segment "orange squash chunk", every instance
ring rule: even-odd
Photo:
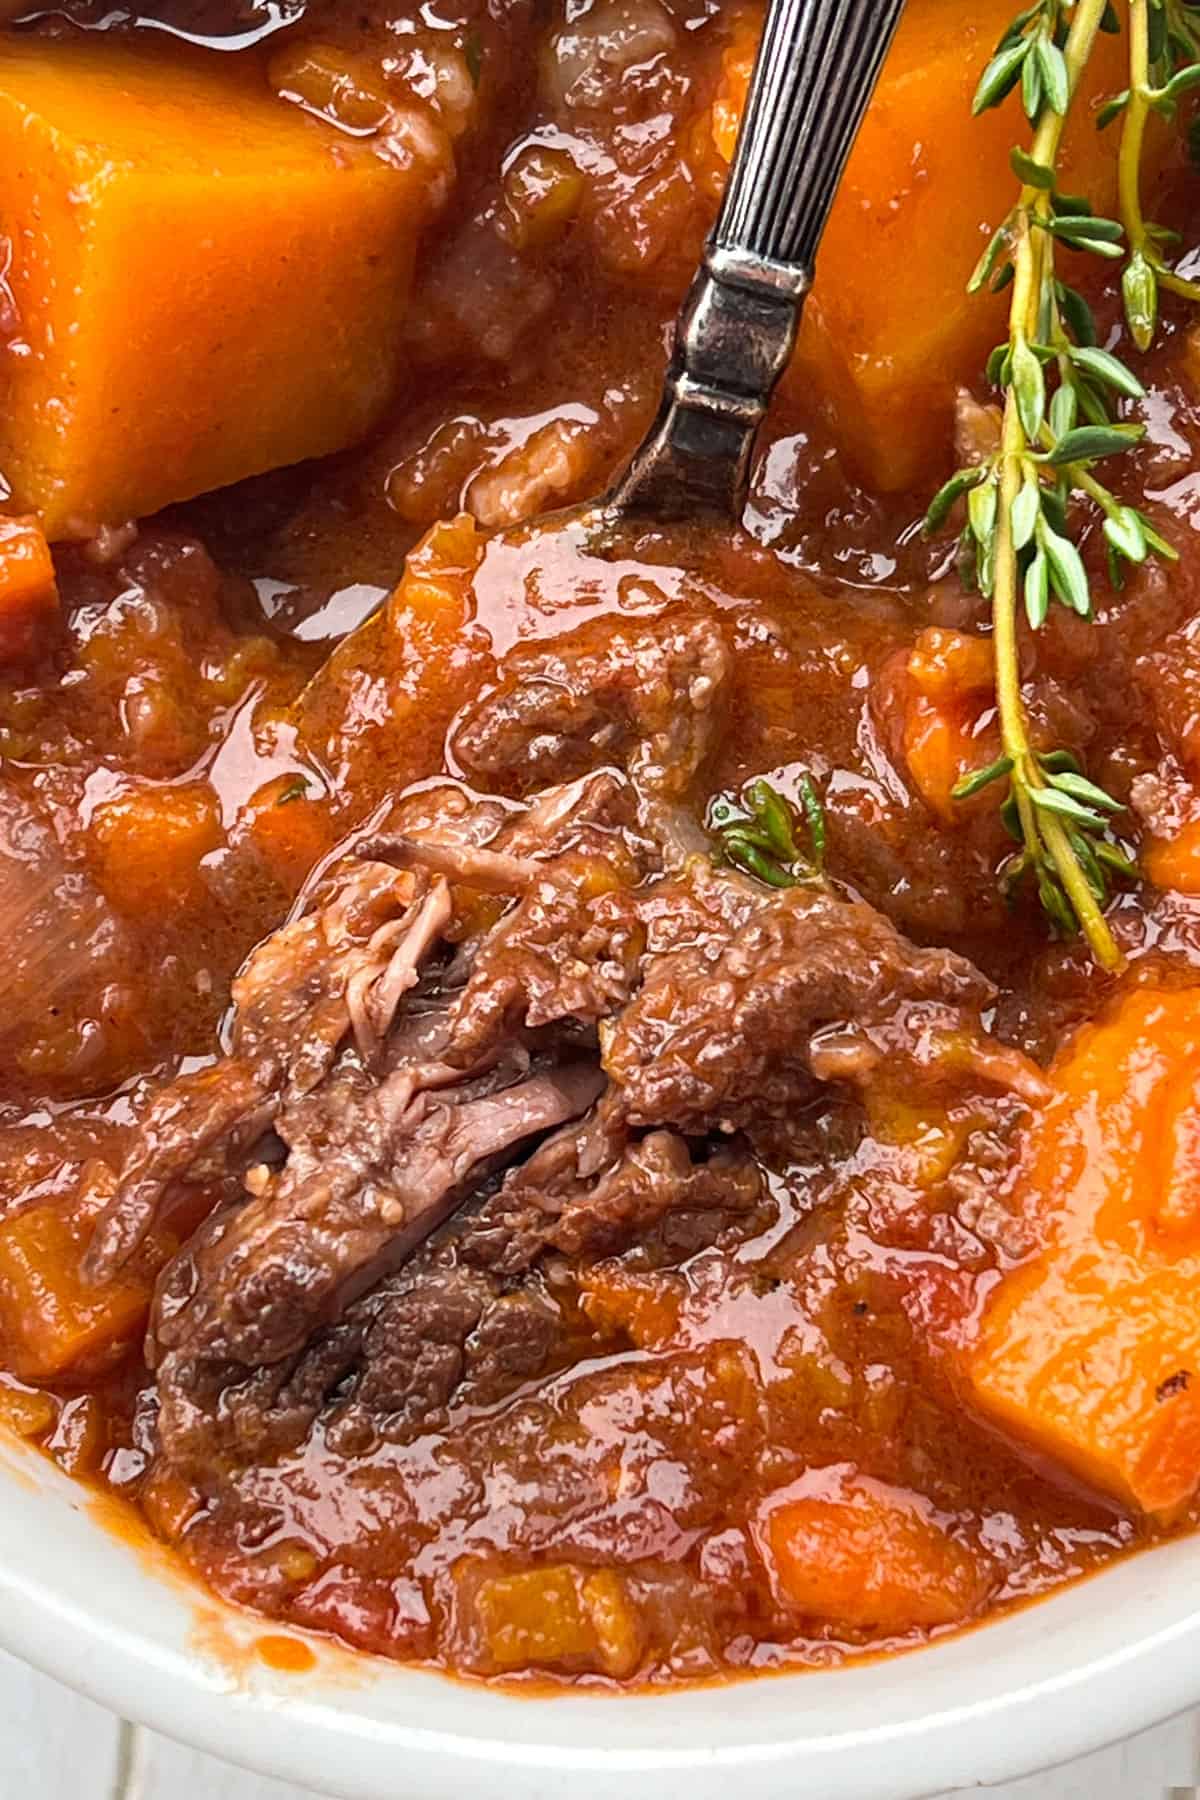
[[[769,1500],[759,1532],[760,1547],[781,1598],[804,1615],[853,1630],[892,1634],[953,1624],[969,1616],[984,1599],[991,1572],[943,1529],[920,1499],[890,1485],[840,1468],[812,1471],[801,1484],[811,1490],[791,1500]]]
[[[163,58],[94,36],[83,41],[16,39],[0,43],[0,226],[10,245],[8,280],[20,321],[17,337],[0,350],[0,468],[13,490],[12,510],[35,514],[51,539],[84,534],[264,470],[342,448],[369,429],[394,386],[415,235],[425,209],[425,182],[418,170],[389,167],[370,149],[307,117],[222,59]]]
[[[599,1671],[619,1679],[631,1674],[639,1661],[643,1643],[641,1626],[626,1596],[624,1583],[614,1571],[589,1571],[563,1564],[483,1580],[474,1602],[490,1660],[498,1670],[552,1666]]]
[[[1010,148],[1029,139],[1018,96],[975,120],[969,113],[978,76],[1014,12],[1011,0],[980,0],[967,9],[951,0],[910,0],[850,160],[819,254],[814,290],[806,306],[797,352],[784,383],[798,405],[811,407],[814,396],[858,473],[879,490],[931,487],[948,450],[956,387],[979,379],[989,349],[1002,335],[1008,297],[968,296],[964,290],[979,254],[1016,199],[1019,186],[1009,164]],[[1110,213],[1116,192],[1117,135],[1095,130],[1095,107],[1127,83],[1124,40],[1102,35],[1091,58],[1059,162],[1063,190],[1088,195],[1099,210]],[[731,155],[739,110],[730,91],[738,76],[747,83],[750,65],[736,43],[726,62],[712,127],[717,150]],[[1071,283],[1088,259],[1063,253],[1062,278]],[[1149,147],[1152,162],[1161,138]]]
[[[386,793],[396,793],[430,767],[430,757],[465,698],[495,673],[490,637],[478,624],[473,584],[487,543],[470,514],[435,523],[408,555],[400,582],[382,608],[342,641],[297,700],[293,714],[303,749],[336,774],[337,785],[364,807]]]
[[[981,250],[1016,198],[1017,184],[1008,160],[1012,144],[1026,142],[1028,131],[1017,97],[973,120],[969,109],[980,71],[1013,14],[1009,0],[982,0],[967,11],[948,0],[920,0],[907,8],[871,109],[864,123],[821,248],[816,286],[807,308],[791,379],[800,384],[813,381],[853,463],[876,488],[893,491],[925,482],[946,453],[956,387],[979,379],[989,348],[1003,336],[1008,296],[968,296],[964,289]],[[1095,107],[1126,84],[1123,41],[1102,34],[1089,63],[1059,163],[1063,191],[1088,194],[1099,211],[1110,212],[1115,199],[1118,138],[1095,130]],[[1086,268],[1086,257],[1062,254],[1063,278]]]
[[[22,660],[37,648],[38,627],[59,611],[55,572],[46,538],[34,519],[0,516],[0,665]]]
[[[201,860],[223,842],[216,796],[207,781],[188,784],[137,789],[99,805],[90,828],[90,850],[98,882],[111,904],[127,916],[154,915],[165,905],[174,908],[193,906],[203,901],[207,891],[201,866]]]
[[[1174,836],[1167,838],[1151,837],[1144,847],[1141,860],[1147,878],[1157,887],[1190,895],[1200,894],[1200,821],[1191,821],[1181,826]]]
[[[97,1287],[84,1282],[79,1266],[88,1231],[58,1207],[47,1204],[26,1209],[0,1225],[0,1340],[11,1368],[24,1381],[39,1382],[69,1375],[81,1377],[101,1367],[140,1333],[149,1311],[153,1278],[133,1274]]]
[[[978,1404],[1011,1435],[1133,1508],[1167,1519],[1187,1502],[1200,1482],[1200,1012],[1199,992],[1141,990],[1128,995],[1105,1021],[1081,1029],[1052,1072],[1055,1095],[1026,1138],[1018,1194],[1023,1210],[1042,1228],[1043,1248],[1030,1262],[1006,1276],[985,1313],[978,1345],[968,1360],[969,1380]]]

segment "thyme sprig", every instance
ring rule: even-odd
[[[711,802],[707,824],[716,841],[716,860],[739,868],[771,886],[785,888],[818,878],[823,870],[826,832],[824,810],[811,777],[803,772],[796,783],[801,815],[764,777],[749,781],[738,796],[720,795]],[[802,850],[797,834],[802,821],[808,847]]]
[[[1142,208],[1141,174],[1146,131],[1152,111],[1174,122],[1181,99],[1200,85],[1200,7],[1185,0],[1129,0],[1130,85],[1103,108],[1097,121],[1102,127],[1124,114],[1118,169],[1120,210],[1130,255],[1121,280],[1124,311],[1132,338],[1141,351],[1150,348],[1156,332],[1160,288],[1193,301],[1200,300],[1200,285],[1179,275],[1166,256],[1178,242],[1178,235],[1146,219]]]
[[[1141,382],[1125,362],[1098,343],[1095,321],[1084,297],[1058,274],[1059,253],[1079,251],[1117,262],[1131,249],[1122,284],[1131,333],[1140,346],[1153,338],[1159,288],[1200,296],[1164,262],[1168,234],[1141,218],[1140,175],[1147,109],[1173,114],[1184,91],[1200,84],[1200,7],[1185,0],[1129,0],[1131,88],[1107,112],[1127,114],[1121,153],[1121,220],[1098,217],[1087,199],[1060,191],[1056,166],[1066,120],[1099,31],[1119,31],[1122,20],[1111,0],[1037,0],[1014,18],[980,78],[974,111],[999,105],[1017,86],[1034,134],[1029,148],[1015,147],[1010,158],[1021,189],[1015,206],[994,232],[970,280],[970,291],[1011,289],[1008,338],[988,359],[987,376],[1003,397],[1002,437],[995,455],[956,472],[933,499],[926,529],[937,530],[960,498],[967,501],[963,544],[980,589],[991,601],[1002,756],[958,785],[963,799],[996,782],[1007,785],[1001,814],[1020,847],[1000,871],[1005,892],[1031,881],[1052,924],[1065,934],[1081,928],[1098,963],[1115,970],[1122,959],[1103,915],[1112,880],[1137,874],[1111,830],[1121,805],[1088,778],[1068,752],[1035,748],[1021,689],[1018,641],[1020,610],[1036,632],[1056,602],[1087,619],[1093,610],[1090,581],[1071,528],[1077,502],[1089,503],[1101,514],[1110,580],[1119,589],[1129,565],[1177,556],[1140,508],[1119,497],[1094,471],[1140,441],[1145,427],[1121,417],[1122,404],[1145,396]]]

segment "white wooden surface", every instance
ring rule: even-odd
[[[319,1800],[311,1791],[259,1778],[150,1734],[124,1727],[101,1709],[10,1658],[0,1655],[0,1800]],[[998,1800],[1181,1800],[1200,1795],[1200,1720],[1198,1713],[1050,1773],[987,1791]],[[406,1787],[403,1800],[425,1800]]]

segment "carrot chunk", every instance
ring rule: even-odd
[[[850,1629],[889,1634],[960,1623],[982,1604],[992,1571],[947,1533],[916,1496],[840,1467],[810,1472],[800,1485],[805,1490],[797,1498],[769,1499],[756,1536],[781,1600],[807,1616]]]
[[[199,862],[220,844],[222,835],[215,794],[207,782],[183,786],[139,789],[98,806],[91,828],[92,851],[99,884],[116,909],[131,916],[157,913],[165,902],[176,906],[193,904],[203,899],[205,888]]]
[[[1200,820],[1184,823],[1175,834],[1168,838],[1152,837],[1143,849],[1142,864],[1147,878],[1158,888],[1190,895],[1200,894]]]
[[[941,627],[928,627],[919,634],[908,660],[908,672],[914,685],[923,696],[934,702],[959,702],[981,694],[990,694],[994,681],[994,656],[991,642],[984,638]]]
[[[35,514],[51,540],[89,532],[264,470],[341,448],[364,434],[386,403],[396,379],[414,243],[427,206],[427,170],[386,164],[367,143],[351,141],[277,97],[226,58],[162,56],[91,35],[81,40],[6,39],[0,46],[0,219],[12,250],[8,278],[19,321],[6,364],[0,424],[0,464],[13,489],[13,509]]]
[[[679,1277],[666,1273],[637,1273],[626,1271],[616,1264],[601,1263],[585,1271],[580,1277],[581,1307],[588,1319],[600,1330],[625,1334],[637,1348],[654,1349],[666,1346],[679,1331],[683,1287]]]
[[[483,1580],[474,1599],[491,1662],[498,1671],[533,1666],[591,1669],[620,1679],[631,1674],[640,1659],[643,1643],[641,1628],[619,1576],[610,1571],[584,1572],[570,1565],[558,1565]]]
[[[21,517],[0,518],[0,665],[21,661],[36,648],[39,629],[47,619],[57,616],[58,598],[55,573],[46,538],[35,520]]]
[[[95,1371],[132,1342],[142,1330],[149,1309],[152,1281],[138,1273],[95,1287],[84,1282],[79,1267],[87,1229],[56,1206],[39,1205],[18,1213],[0,1225],[0,1335],[10,1367],[23,1380],[35,1382]]]
[[[1011,1434],[1131,1507],[1166,1519],[1179,1510],[1200,1484],[1200,1241],[1200,993],[1144,990],[1128,995],[1109,1018],[1081,1030],[1052,1071],[1054,1097],[1027,1134],[1017,1198],[1042,1235],[1042,1248],[1030,1262],[1006,1276],[985,1314],[978,1343],[968,1360],[968,1376],[978,1404]]]
[[[929,628],[920,634],[907,661],[907,693],[903,717],[903,750],[912,782],[935,817],[948,826],[962,823],[966,816],[953,791],[964,776],[990,759],[987,744],[981,741],[980,718],[990,700],[994,673],[991,644],[981,638],[942,628]]]
[[[313,785],[301,774],[277,776],[262,786],[248,800],[238,821],[238,833],[245,833],[259,857],[284,890],[295,894],[312,868],[332,846],[333,840],[326,803],[311,791]]]

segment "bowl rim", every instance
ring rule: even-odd
[[[1200,1535],[1148,1549],[992,1623],[912,1652],[827,1671],[808,1671],[663,1693],[520,1695],[362,1656],[310,1637],[315,1667],[302,1677],[268,1668],[253,1649],[262,1635],[306,1635],[225,1606],[197,1587],[168,1557],[105,1529],[93,1498],[25,1444],[0,1439],[0,1645],[125,1717],[249,1769],[349,1800],[384,1800],[402,1766],[406,1791],[432,1800],[512,1800],[514,1774],[527,1800],[633,1800],[660,1794],[664,1777],[687,1777],[691,1800],[725,1800],[735,1771],[744,1800],[784,1800],[807,1787],[827,1800],[914,1800],[952,1788],[1013,1779],[1140,1731],[1200,1700]]]

